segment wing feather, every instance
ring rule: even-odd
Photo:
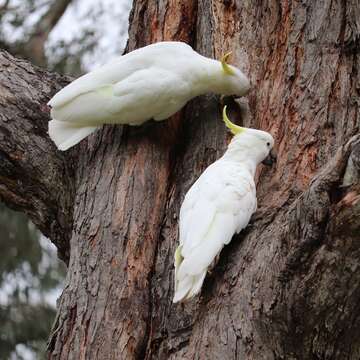
[[[240,169],[232,169],[230,165],[219,160],[212,165],[204,172],[185,197],[180,213],[180,243],[182,247],[181,254],[184,259],[179,270],[179,278],[183,278],[186,274],[195,275],[199,274],[208,267],[225,244],[229,243],[233,235],[247,225],[256,205],[256,195],[253,181],[246,171],[242,174]]]
[[[187,275],[195,276],[203,272],[209,266],[226,243],[230,242],[232,237],[235,232],[234,215],[227,213],[217,213],[213,222],[212,223],[208,232],[204,237],[204,241],[193,247],[191,252],[185,256],[182,252],[184,259],[178,271],[178,279],[181,280]]]
[[[184,104],[181,100],[181,95],[189,93],[189,84],[180,79],[176,73],[158,68],[148,68],[150,69],[139,70],[121,81],[113,84],[100,85],[91,90],[78,95],[67,102],[64,105],[53,107],[51,111],[51,116],[59,121],[73,122],[85,126],[92,126],[107,123],[118,123],[134,125],[138,125],[164,111],[173,113]],[[173,109],[168,105],[171,99],[168,99],[169,95],[169,87],[175,84],[177,84],[176,99],[179,99],[179,104],[175,102]]]
[[[179,42],[160,42],[133,51],[127,54],[120,56],[101,67],[89,73],[82,76],[71,83],[58,92],[47,104],[53,107],[60,107],[72,101],[79,96],[107,85],[113,85],[122,81],[137,71],[161,64],[171,63],[173,59],[178,59],[182,56],[186,57],[193,56],[199,56],[189,45]]]

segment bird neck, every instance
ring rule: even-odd
[[[226,161],[230,161],[239,165],[241,165],[242,168],[246,168],[253,178],[255,175],[257,165],[256,161],[250,157],[244,152],[245,153],[231,152],[227,151],[223,156],[222,159]]]
[[[227,161],[230,161],[234,163],[241,164],[241,166],[247,169],[252,176],[255,176],[256,168],[259,162],[257,158],[256,150],[250,147],[245,143],[242,143],[239,139],[235,137],[229,145],[227,150],[224,154],[222,158]]]
[[[199,62],[199,67],[196,78],[193,78],[194,84],[194,95],[196,96],[205,94],[211,92],[216,94],[229,95],[232,93],[229,87],[228,75],[225,74],[222,68],[220,61],[215,60],[202,57],[203,58],[201,62]]]

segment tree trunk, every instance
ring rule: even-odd
[[[228,138],[220,116],[221,104],[216,96],[196,98],[170,120],[162,123],[150,123],[138,128],[106,126],[70,152],[58,153],[46,135],[46,101],[65,80],[18,62],[5,54],[0,60],[3,70],[0,77],[0,126],[0,155],[6,165],[0,164],[0,196],[8,203],[28,213],[44,233],[58,245],[63,258],[70,256],[66,286],[59,302],[59,311],[49,345],[49,359],[358,359],[360,355],[360,272],[360,163],[359,106],[360,76],[359,72],[360,6],[358,1],[278,2],[189,0],[152,2],[136,0],[131,14],[128,50],[159,40],[181,40],[189,43],[202,54],[217,58],[232,49],[232,61],[249,75],[253,86],[248,98],[248,110],[245,125],[268,130],[275,136],[278,158],[276,168],[258,170],[258,211],[251,224],[222,251],[219,263],[207,278],[200,297],[184,304],[173,305],[173,256],[177,243],[179,209],[185,193],[205,168],[224,152]],[[21,77],[17,91],[10,91],[9,72]]]

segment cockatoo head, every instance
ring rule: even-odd
[[[223,73],[223,78],[226,85],[225,89],[223,91],[223,95],[234,95],[239,97],[247,94],[250,88],[250,83],[247,77],[243,74],[241,70],[231,65],[227,64],[227,61],[232,52],[229,52],[223,56],[221,60],[222,71]]]
[[[255,160],[256,164],[263,163],[267,165],[272,165],[276,160],[276,156],[272,151],[274,144],[274,140],[271,134],[267,132],[259,130],[241,127],[231,122],[226,113],[226,105],[223,110],[223,119],[226,125],[230,130],[234,136],[232,141],[229,146],[233,147],[235,152],[239,152],[246,156]]]

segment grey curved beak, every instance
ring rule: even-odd
[[[267,157],[262,161],[262,164],[269,166],[271,166],[276,162],[277,158],[276,154],[273,150],[273,148],[269,153]]]

